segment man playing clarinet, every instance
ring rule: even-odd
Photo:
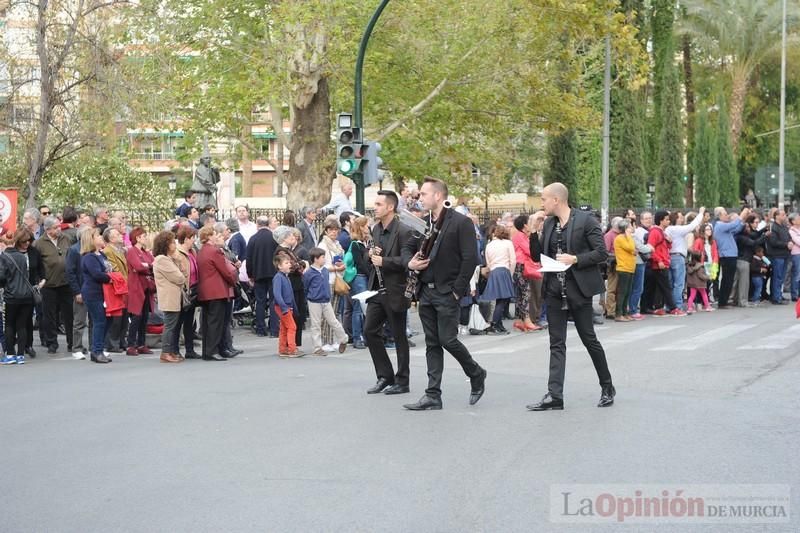
[[[403,255],[410,270],[419,272],[417,295],[419,303],[419,314],[425,335],[428,384],[425,394],[417,403],[404,405],[410,411],[442,409],[441,383],[444,366],[444,350],[448,351],[458,361],[471,383],[470,405],[476,404],[483,394],[486,372],[472,357],[468,350],[457,338],[460,310],[459,301],[469,290],[470,279],[478,263],[476,240],[474,227],[471,221],[463,215],[445,207],[448,192],[446,184],[440,180],[427,178],[420,190],[420,199],[424,210],[430,212],[429,223],[434,229],[429,254],[419,252],[428,248],[430,241],[426,242],[424,247],[420,239],[412,238],[403,250]]]
[[[368,288],[379,293],[369,300],[364,331],[377,376],[377,383],[366,392],[370,394],[384,393],[389,395],[409,393],[409,346],[406,334],[406,314],[411,302],[404,295],[407,277],[406,263],[402,258],[402,249],[411,237],[411,230],[401,223],[396,213],[399,198],[393,191],[379,190],[374,205],[374,215],[376,223],[372,231],[372,243],[368,251],[373,267],[370,272]],[[392,331],[395,341],[397,353],[397,373],[395,374],[385,346],[383,337],[384,325],[387,320]]]
[[[580,338],[589,353],[598,376],[601,388],[601,397],[597,407],[606,407],[613,404],[615,391],[603,348],[596,336],[593,325],[592,297],[604,291],[604,283],[598,266],[606,261],[607,255],[599,222],[590,213],[570,208],[568,204],[568,190],[562,183],[553,183],[544,188],[542,195],[543,210],[548,217],[545,221],[540,240],[532,239],[532,255],[535,261],[540,261],[540,256],[544,254],[569,267],[565,272],[556,273],[548,272],[544,275],[543,290],[547,307],[550,341],[550,358],[548,392],[540,402],[527,406],[530,411],[562,410],[564,406],[563,395],[566,355],[567,317],[571,314]]]

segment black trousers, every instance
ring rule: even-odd
[[[126,337],[127,333],[128,320],[129,320],[127,311],[123,311],[123,315],[119,316],[107,317],[106,334],[104,344],[106,351],[120,349],[125,350],[127,347],[127,341]]]
[[[218,299],[200,303],[203,307],[202,318],[202,355],[206,357],[218,354],[224,332],[224,324],[228,299]]]
[[[183,331],[185,354],[191,354],[195,352],[194,347],[195,330],[194,321],[196,307],[196,303],[181,310],[178,323],[174,333],[175,337],[173,345],[179,347],[179,342],[181,330]]]
[[[58,348],[58,332],[59,320],[65,327],[67,346],[71,351],[73,344],[72,332],[73,314],[72,306],[73,300],[73,294],[68,284],[60,287],[51,288],[45,287],[41,289],[43,314],[40,323],[40,331],[41,341],[44,346]]]
[[[6,345],[7,353],[11,355],[24,355],[26,349],[30,347],[30,335],[32,334],[33,320],[33,313],[34,307],[33,302],[27,303],[16,303],[6,302],[5,307],[5,327]],[[15,352],[15,344],[17,347]]]
[[[127,347],[139,347],[146,346],[146,329],[148,321],[150,309],[149,296],[146,296],[140,315],[129,313],[130,322],[127,337]]]
[[[406,311],[395,311],[390,308],[388,295],[378,294],[371,299],[368,306],[363,331],[375,369],[377,378],[384,378],[390,383],[395,383],[405,386],[409,386],[410,360],[408,339],[406,335]],[[388,321],[393,332],[396,347],[398,367],[396,375],[384,344],[383,325]],[[359,305],[356,301],[353,305]]]
[[[675,304],[672,297],[672,292],[670,278],[669,269],[653,269],[649,270],[651,282],[647,287],[648,301],[653,303],[655,309],[661,309],[659,304],[656,308],[655,304],[662,301],[670,311],[676,308]]]
[[[436,398],[441,398],[441,383],[444,366],[444,350],[448,351],[459,363],[467,376],[471,378],[479,377],[483,370],[472,357],[468,350],[457,338],[460,310],[459,301],[451,294],[441,294],[438,290],[423,286],[419,299],[419,313],[425,335],[428,376],[428,386],[426,390],[427,395]]]
[[[556,398],[563,398],[563,390],[566,362],[567,319],[568,311],[572,315],[577,331],[582,342],[588,351],[596,371],[601,386],[612,385],[612,380],[603,348],[596,336],[593,325],[592,300],[584,297],[573,280],[567,279],[567,294],[568,310],[562,310],[562,302],[560,297],[546,296],[550,343],[550,360],[548,390],[551,395]]]
[[[720,283],[720,287],[718,303],[719,306],[729,305],[729,298],[732,290],[737,267],[737,257],[721,257],[719,260],[722,278]]]

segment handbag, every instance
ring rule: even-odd
[[[343,296],[348,295],[350,291],[350,286],[340,275],[336,274],[334,280],[334,292],[336,295]]]
[[[190,307],[193,303],[191,295],[191,290],[184,286],[181,289],[182,308],[184,309]]]
[[[542,279],[542,275],[537,266],[535,262],[531,259],[526,258],[523,264],[523,277],[528,280],[535,280]]]
[[[42,302],[42,296],[39,287],[31,284],[28,277],[24,273],[17,263],[17,262],[12,259],[10,259],[11,262],[25,281],[31,290],[33,298],[34,304],[37,307],[41,306]]]
[[[468,328],[471,330],[475,330],[482,331],[488,327],[488,325],[480,311],[480,308],[478,304],[472,304],[470,311],[470,315],[469,319]]]
[[[357,268],[354,259],[352,250],[353,242],[352,240],[344,256],[343,260],[345,265],[345,269],[342,276],[344,281],[349,284],[354,280],[357,275]]]

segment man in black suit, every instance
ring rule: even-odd
[[[426,393],[417,403],[404,405],[409,410],[442,409],[441,388],[445,349],[455,357],[471,381],[470,405],[474,405],[483,396],[486,372],[472,357],[468,350],[457,338],[460,312],[459,300],[470,291],[469,282],[477,265],[476,238],[473,224],[467,217],[443,206],[448,195],[446,183],[428,177],[420,189],[420,199],[424,209],[431,212],[428,222],[440,229],[428,258],[420,257],[421,238],[411,238],[403,250],[404,258],[410,270],[419,272],[418,296],[420,317],[425,335],[427,364],[429,381]]]
[[[303,207],[300,212],[302,219],[297,224],[297,228],[301,231],[302,239],[301,244],[306,251],[309,251],[318,245],[318,237],[316,232],[315,223],[317,213],[315,209],[311,207]]]
[[[373,247],[370,256],[373,267],[370,272],[368,288],[380,292],[369,300],[364,328],[364,332],[378,379],[376,384],[366,392],[370,394],[383,393],[388,395],[409,393],[410,360],[408,339],[406,335],[406,314],[411,302],[404,295],[407,278],[406,262],[403,262],[402,249],[411,238],[411,230],[401,223],[396,213],[398,198],[395,192],[380,190],[375,200],[374,207],[374,218],[378,221],[372,229]],[[395,374],[384,343],[383,324],[388,321],[393,333],[397,352],[398,370]]]
[[[590,354],[601,385],[601,397],[598,407],[613,405],[615,392],[603,348],[596,336],[593,325],[592,297],[604,291],[604,283],[598,266],[606,261],[608,255],[599,223],[591,213],[569,208],[568,202],[568,190],[562,183],[553,183],[544,188],[542,195],[543,208],[548,217],[544,223],[541,240],[532,242],[536,248],[531,251],[535,261],[540,261],[543,254],[571,267],[564,273],[544,273],[543,288],[549,324],[550,346],[550,373],[547,393],[540,402],[527,406],[530,411],[563,410],[563,387],[566,359],[567,316],[571,313],[580,338]]]
[[[265,320],[268,308],[270,318],[269,330],[272,335],[277,337],[279,322],[272,309],[272,281],[276,272],[273,260],[277,246],[269,227],[269,218],[265,216],[259,216],[256,221],[257,231],[255,235],[251,237],[247,245],[246,259],[246,268],[249,279],[254,286],[256,302],[256,335],[261,336],[267,336]]]

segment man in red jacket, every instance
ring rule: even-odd
[[[653,247],[653,252],[650,260],[652,272],[652,283],[648,286],[649,291],[648,300],[653,302],[654,292],[659,291],[670,315],[679,316],[686,316],[685,312],[676,307],[672,295],[670,279],[670,252],[671,244],[664,230],[670,225],[669,212],[665,210],[658,210],[654,216],[654,224],[650,230],[647,243]],[[654,311],[654,316],[663,316],[667,314],[662,307]]]

